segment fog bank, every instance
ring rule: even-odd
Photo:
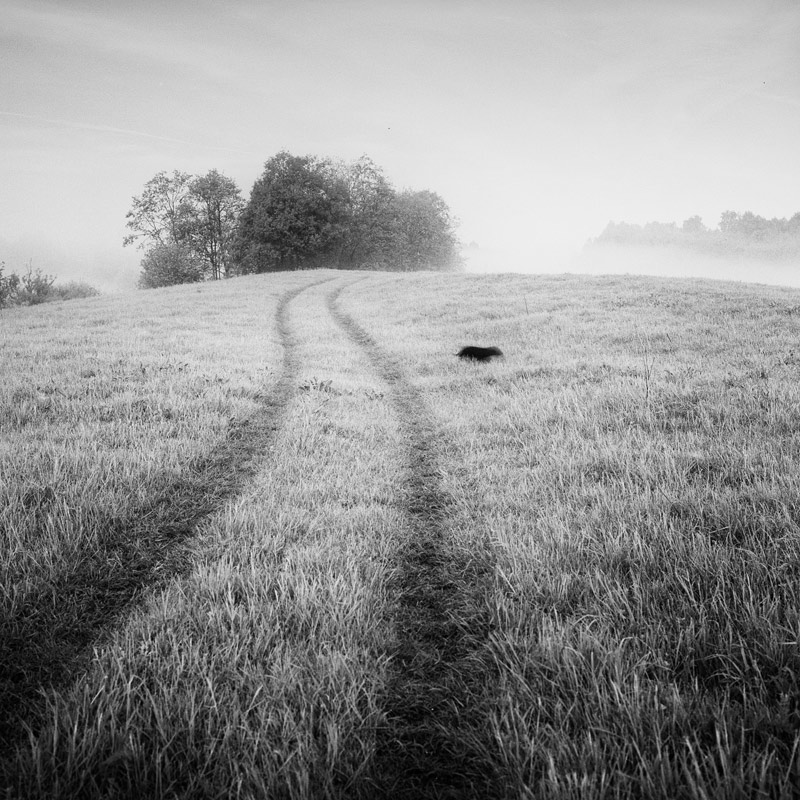
[[[705,255],[677,248],[667,248],[603,245],[588,246],[577,252],[566,247],[524,252],[505,251],[498,249],[469,248],[462,254],[465,258],[467,272],[486,273],[512,272],[525,273],[567,273],[596,275],[609,274],[630,274],[669,277],[697,278],[800,287],[800,263],[767,261],[748,258]]]
[[[6,273],[14,272],[21,275],[27,272],[29,267],[55,277],[57,285],[75,281],[89,284],[104,293],[125,291],[135,287],[138,278],[141,253],[132,248],[85,246],[55,240],[29,236],[12,240],[0,239],[0,262],[4,262]]]

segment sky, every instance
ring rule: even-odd
[[[159,170],[202,174],[214,168],[236,180],[246,198],[268,158],[281,150],[348,160],[370,155],[396,187],[437,191],[460,221],[458,235],[464,243],[476,242],[474,268],[550,271],[611,222],[681,221],[698,213],[713,228],[725,209],[786,218],[800,210],[800,2],[791,0],[291,0],[0,0],[0,260],[17,269],[26,263],[69,278],[83,275],[100,287],[134,285],[141,253],[121,246],[131,200]]]

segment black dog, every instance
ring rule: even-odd
[[[459,358],[481,361],[487,360],[497,356],[502,356],[503,354],[499,348],[495,347],[465,346],[457,354]]]

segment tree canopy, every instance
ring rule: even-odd
[[[215,170],[211,170],[207,175],[195,178],[189,185],[189,201],[186,218],[185,240],[191,253],[196,255],[210,278],[215,279],[228,276],[233,270],[232,248],[237,227],[238,219],[244,204],[240,191],[235,182]]]
[[[366,155],[352,163],[337,162],[312,156],[294,156],[284,151],[269,159],[241,216],[235,251],[240,268],[246,273],[325,266],[335,268],[376,268],[394,270],[429,269],[452,269],[459,265],[455,223],[444,200],[432,191],[396,191],[378,166]]]
[[[123,245],[136,244],[139,248],[144,249],[150,246],[180,243],[186,237],[184,228],[189,202],[189,185],[192,179],[191,175],[175,170],[170,176],[165,172],[160,172],[147,182],[141,195],[133,198],[133,206],[126,216],[127,221],[126,225],[132,232],[123,239]]]
[[[311,156],[294,156],[284,150],[267,161],[262,175],[254,184],[250,198],[241,216],[236,246],[236,258],[243,272],[259,272],[315,266],[321,261],[330,259],[344,236],[348,198],[346,188],[329,161]]]
[[[226,277],[236,274],[319,267],[350,269],[371,268],[393,270],[454,269],[460,265],[454,219],[445,201],[433,191],[396,190],[379,167],[366,155],[350,163],[310,155],[298,156],[283,150],[269,159],[245,203],[235,182],[213,169],[201,177],[178,171],[159,173],[146,183],[141,195],[134,197],[126,219],[129,232],[123,243],[144,249],[140,287],[151,287]]]
[[[414,191],[406,190],[395,195],[390,205],[390,219],[388,245],[388,267],[403,270],[420,270],[431,266],[446,269],[456,266],[458,261],[453,225],[448,206],[438,194],[430,191]]]
[[[340,246],[339,256],[340,262],[346,265],[362,266],[369,264],[377,266],[382,265],[385,253],[390,249],[389,231],[395,191],[379,167],[366,155],[350,164],[339,163],[338,170],[347,192],[346,231]]]
[[[714,255],[756,257],[779,261],[796,259],[800,254],[800,211],[789,218],[776,218],[768,219],[748,211],[741,213],[729,210],[722,213],[717,230],[707,228],[698,215],[686,219],[679,228],[676,223],[649,222],[643,225],[610,222],[601,234],[592,244],[639,245],[665,247],[679,247]]]
[[[127,213],[127,226],[132,232],[122,240],[125,245],[135,244],[145,252],[139,286],[151,287],[204,279],[219,279],[233,273],[232,245],[243,203],[239,189],[233,180],[213,170],[202,176],[195,176],[175,170],[171,175],[161,171],[146,184],[142,195],[133,198],[131,210]]]

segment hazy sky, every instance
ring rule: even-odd
[[[423,0],[214,0],[0,0],[0,259],[10,264],[20,252],[83,260],[90,274],[113,269],[135,275],[139,254],[120,245],[132,196],[160,169],[202,173],[215,168],[235,179],[246,197],[268,158],[281,149],[352,160],[367,153],[397,186],[439,191],[461,221],[460,236],[486,249],[536,253],[578,248],[610,221],[678,221],[699,213],[712,228],[726,209],[783,217],[800,210],[800,4],[795,0]]]

